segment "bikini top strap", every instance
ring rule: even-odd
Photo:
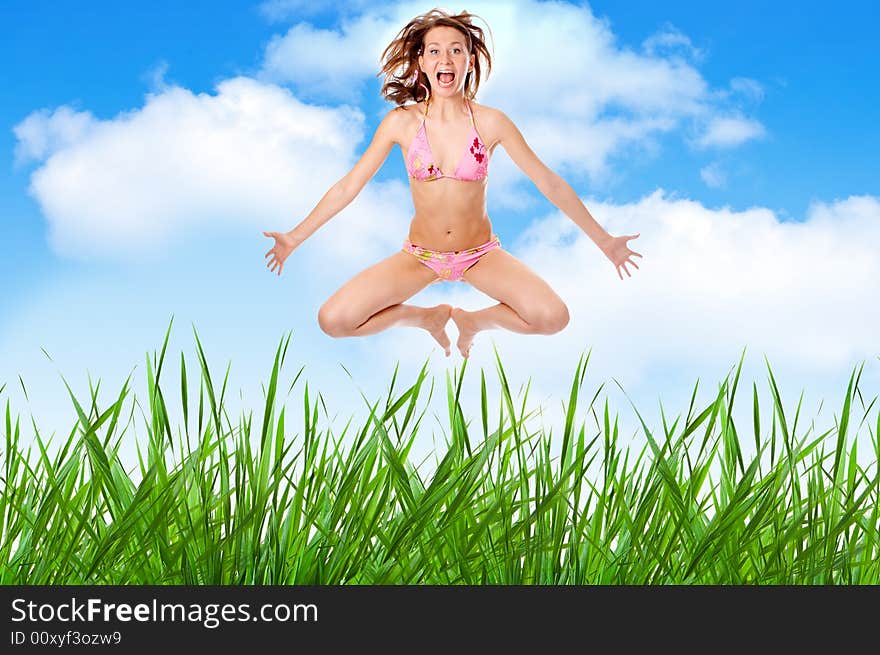
[[[469,100],[466,99],[466,103],[470,117],[472,124],[475,130],[476,128],[474,118]]]

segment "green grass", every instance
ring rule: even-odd
[[[820,435],[799,429],[800,402],[790,423],[768,362],[771,403],[761,416],[757,387],[752,387],[753,426],[734,426],[731,415],[743,358],[732,381],[724,379],[712,404],[695,411],[696,386],[685,421],[663,422],[663,433],[652,433],[637,412],[647,444],[635,455],[620,446],[617,419],[596,405],[601,386],[586,407],[582,392],[589,355],[577,361],[560,432],[528,429],[527,392],[516,403],[496,352],[499,407],[489,407],[486,374],[480,370],[481,410],[477,419],[464,417],[459,400],[467,365],[446,376],[448,415],[445,452],[437,453],[430,474],[410,459],[433,388],[424,365],[411,386],[399,391],[396,370],[386,397],[369,404],[369,418],[333,435],[324,398],[311,392],[298,370],[287,393],[300,383],[304,429],[294,434],[284,426],[287,408],[275,406],[290,335],[277,346],[258,435],[250,413],[233,426],[223,405],[229,369],[218,392],[196,333],[199,368],[198,406],[188,394],[186,362],[181,352],[179,381],[184,422],[174,438],[161,383],[170,326],[159,356],[147,357],[147,443],[137,443],[138,470],[126,472],[118,453],[133,415],[121,426],[130,376],[112,404],[100,410],[95,388],[86,406],[69,393],[78,418],[65,443],[52,452],[33,424],[36,452],[20,450],[20,424],[7,399],[0,499],[0,584],[877,584],[880,580],[878,503],[880,411],[869,419],[876,397],[866,405],[858,385],[861,369],[853,371],[836,424]],[[866,469],[858,465],[858,431],[864,424],[871,436],[873,463]],[[751,427],[756,453],[747,460],[740,438]]]

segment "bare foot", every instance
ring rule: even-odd
[[[451,317],[458,327],[459,333],[457,345],[463,357],[467,358],[474,336],[479,332],[479,328],[472,317],[472,312],[468,312],[459,308],[454,308],[451,313]]]
[[[442,304],[431,308],[426,308],[425,315],[422,325],[443,348],[447,357],[450,356],[450,352],[451,342],[445,330],[445,326],[449,319],[452,309],[451,305],[446,304]]]

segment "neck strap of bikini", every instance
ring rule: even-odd
[[[475,122],[471,107],[469,100],[465,98],[464,102],[468,111],[473,127],[475,128]],[[425,107],[424,114],[423,118],[427,118],[431,100],[430,95],[425,99]]]

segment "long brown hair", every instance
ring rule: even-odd
[[[431,87],[431,82],[428,76],[418,70],[418,58],[421,53],[425,34],[431,29],[438,26],[454,27],[465,35],[468,54],[475,54],[474,70],[465,76],[465,95],[470,99],[474,99],[482,78],[484,67],[487,78],[491,69],[491,56],[485,42],[485,31],[472,23],[472,18],[478,18],[485,24],[491,39],[491,31],[483,19],[466,11],[453,15],[436,8],[414,18],[403,28],[382,53],[382,67],[378,75],[385,77],[381,92],[382,97],[399,105],[411,100],[418,102],[426,98]]]

